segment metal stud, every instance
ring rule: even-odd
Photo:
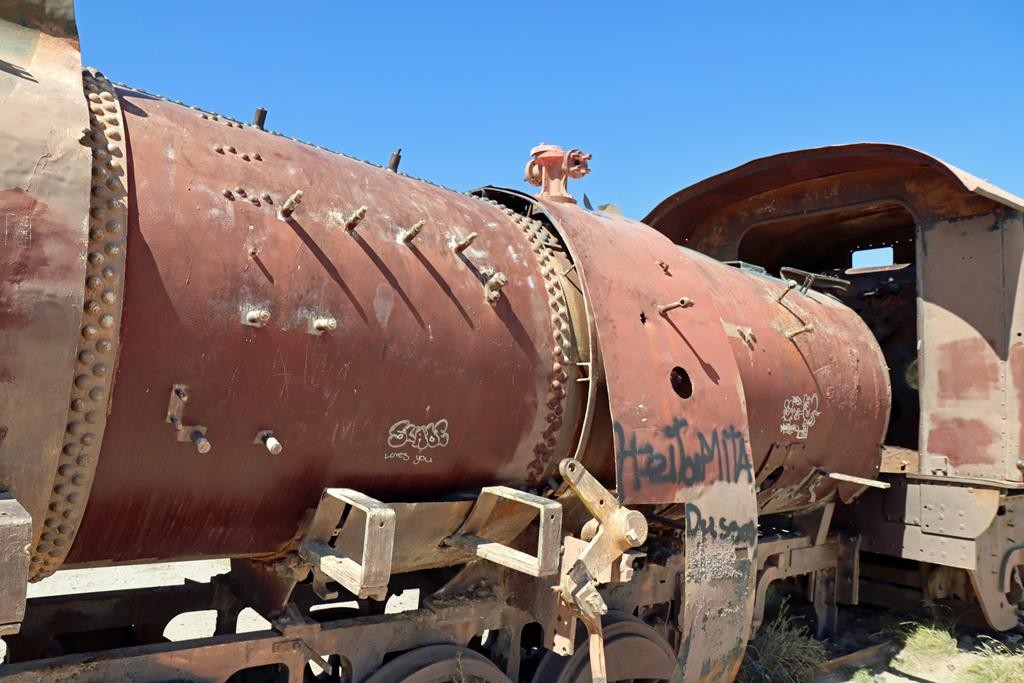
[[[426,220],[420,220],[407,230],[403,231],[400,236],[401,241],[407,244],[411,243],[419,234],[426,223]]]
[[[269,311],[264,309],[251,309],[245,313],[245,322],[250,325],[257,326],[261,326],[269,322],[271,315]]]
[[[283,450],[283,446],[279,440],[274,436],[272,432],[268,431],[261,434],[260,439],[270,454],[275,455],[279,455]]]
[[[402,158],[401,152],[401,148],[397,148],[392,154],[389,160],[387,169],[393,172],[397,172]]]
[[[262,107],[257,107],[254,114],[252,123],[254,127],[260,130],[264,130],[265,123],[267,116],[267,110]]]
[[[278,211],[277,214],[278,219],[286,222],[291,216],[296,208],[303,200],[303,190],[297,190],[287,199]]]
[[[660,314],[664,316],[671,311],[678,308],[688,308],[693,306],[694,304],[693,300],[687,297],[682,297],[682,298],[674,302],[660,306],[658,310]]]
[[[346,220],[344,226],[348,232],[352,232],[359,224],[367,214],[367,206],[363,205],[354,211]]]
[[[320,332],[336,330],[338,325],[336,318],[330,317],[323,317],[321,318],[317,318],[312,321],[312,325],[315,330]]]
[[[457,255],[462,253],[478,238],[478,233],[472,232],[463,239],[452,244],[452,249]]]
[[[198,429],[193,429],[190,434],[191,441],[195,444],[198,453],[203,454],[208,454],[213,447],[202,431]]]
[[[484,285],[485,294],[485,298],[487,302],[493,305],[501,298],[501,289],[508,284],[509,279],[507,275],[501,272],[493,272],[488,278]]]

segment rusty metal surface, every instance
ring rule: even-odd
[[[679,624],[683,633],[676,676],[686,680],[732,680],[744,652],[753,601],[753,549],[756,539],[756,509],[740,374],[705,279],[687,267],[687,260],[668,240],[640,224],[618,217],[587,212],[565,204],[546,203],[542,206],[568,244],[588,294],[600,346],[616,440],[618,496],[625,503],[685,501],[687,516],[685,586]],[[686,296],[693,300],[693,306],[659,314],[659,307]],[[713,633],[704,627],[702,616],[712,612],[722,615]],[[688,398],[682,398],[679,370],[684,370],[689,381]],[[658,264],[667,263],[672,277]]]
[[[921,413],[920,431],[921,473],[1013,482],[1021,482],[1020,451],[1024,430],[1024,313],[1024,285],[1019,278],[1024,250],[1024,223],[1019,212],[996,208],[988,214],[967,219],[952,218],[918,226],[917,242],[920,277],[919,306]]]
[[[577,424],[561,415],[577,415],[579,385],[570,379],[575,334],[550,306],[566,307],[558,285],[545,276],[552,258],[527,224],[495,205],[129,90],[119,90],[129,141],[129,188],[131,195],[124,317],[115,395],[90,503],[68,563],[123,561],[137,558],[272,554],[287,547],[325,486],[340,484],[389,500],[416,501],[488,484],[539,481],[552,454],[570,453]],[[169,388],[178,383],[189,387],[182,423],[202,426],[212,451],[202,456],[191,441],[179,442],[166,418]],[[509,278],[493,305],[486,300],[484,283],[499,271]],[[284,449],[276,456],[252,441],[262,430],[271,430]],[[286,222],[276,217],[282,202],[299,189],[304,197]],[[310,335],[309,318],[334,317],[337,329]],[[460,254],[450,245],[475,231],[479,236]],[[251,311],[267,311],[268,321],[244,324]],[[410,242],[401,238],[417,221],[427,221]],[[362,205],[368,209],[354,227],[349,219]]]
[[[31,28],[33,22],[49,28],[49,19],[70,8],[69,3],[53,3],[51,8],[27,8],[27,3],[0,3],[0,169],[0,487],[12,493],[33,518],[33,546],[44,532],[44,520],[51,519],[53,529],[70,520],[55,517],[47,511],[66,427],[77,344],[82,323],[88,230],[90,179],[90,149],[80,141],[89,129],[88,111],[82,91],[81,63],[75,35],[60,40]]]
[[[797,509],[823,500],[837,490],[842,501],[850,501],[863,487],[829,478],[823,472],[869,478],[876,477],[888,418],[890,392],[885,361],[870,330],[855,313],[828,294],[796,288],[788,293],[785,281],[726,266],[708,257],[687,250],[687,270],[703,276],[723,324],[741,376],[749,428],[750,453],[758,486],[758,506],[761,514]]]
[[[675,241],[725,260],[736,259],[741,236],[756,225],[770,225],[788,217],[819,215],[856,205],[859,213],[880,212],[886,207],[899,206],[911,212],[918,223],[949,216],[967,216],[990,212],[993,201],[1019,209],[1024,201],[917,150],[890,144],[862,143],[796,151],[758,159],[690,186],[665,199],[643,219]],[[833,221],[820,229],[835,237],[839,221]],[[873,225],[884,233],[887,221],[878,221]]]
[[[32,580],[51,574],[60,566],[72,544],[85,509],[95,472],[111,398],[112,381],[119,350],[119,327],[124,289],[126,230],[128,212],[125,161],[126,152],[123,120],[111,83],[95,70],[87,70],[83,75],[85,93],[90,109],[90,129],[87,136],[93,159],[89,217],[89,250],[83,287],[86,292],[67,419],[59,461],[53,481],[43,529],[32,555]]]

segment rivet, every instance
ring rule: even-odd
[[[77,398],[71,401],[70,406],[71,410],[75,412],[82,412],[85,408],[85,404],[83,400],[79,398]]]
[[[235,147],[231,146],[228,146],[226,149],[227,152],[234,154],[236,154],[236,150]]]
[[[99,313],[102,308],[97,301],[90,300],[85,303],[84,308],[85,312],[90,315],[95,315]]]
[[[108,353],[112,348],[112,343],[107,339],[100,339],[95,343],[96,350],[102,353]]]
[[[86,286],[90,289],[97,289],[102,286],[102,282],[100,278],[96,276],[89,276],[86,281]]]
[[[262,200],[271,203],[272,201],[271,195],[267,192],[263,192],[260,196]]]
[[[66,430],[69,434],[76,435],[80,435],[84,430],[84,425],[80,422],[76,421],[72,421],[67,424]]]
[[[453,244],[452,248],[455,253],[460,254],[466,250],[478,237],[478,233],[472,232],[461,240]]]
[[[245,153],[241,155],[241,158],[245,161],[250,161],[250,157],[249,154]]]
[[[116,219],[112,219],[106,223],[106,230],[111,233],[115,234],[121,231],[122,225],[120,221]]]
[[[83,337],[88,340],[94,339],[98,335],[98,330],[95,326],[91,325],[87,325],[82,328],[81,333]]]
[[[426,220],[420,220],[407,230],[403,231],[400,236],[401,241],[407,244],[411,243],[422,230],[426,223]]]
[[[103,254],[99,252],[91,252],[88,256],[89,262],[95,266],[102,264],[104,260]]]
[[[93,401],[97,401],[101,400],[104,396],[104,391],[103,387],[96,386],[89,390],[89,396]]]
[[[253,155],[253,159],[257,161],[262,161],[262,156],[258,153],[254,153]]]
[[[111,243],[108,243],[105,248],[106,253],[110,256],[116,258],[121,254],[121,249],[119,245]]]
[[[296,190],[284,203],[277,213],[278,220],[287,221],[294,211],[297,206],[303,201],[303,190]]]
[[[75,443],[69,443],[64,446],[62,450],[64,454],[70,457],[76,456],[81,450],[80,445]]]
[[[96,411],[88,411],[84,416],[85,421],[91,424],[94,424],[100,420],[100,414]]]
[[[216,153],[223,154],[224,150],[222,146],[218,144],[214,144],[213,148]]]
[[[102,293],[101,298],[104,304],[109,305],[113,304],[116,300],[116,293],[111,290],[107,290]]]
[[[222,191],[222,195],[226,198],[231,199],[233,199],[233,193],[228,189],[223,189]]]
[[[75,385],[80,389],[85,389],[91,385],[91,380],[88,375],[80,374],[75,379]]]
[[[117,274],[115,270],[108,267],[103,269],[102,274],[105,279],[109,281],[117,281]]]

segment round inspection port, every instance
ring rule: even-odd
[[[679,396],[684,399],[689,399],[693,393],[693,386],[689,374],[682,368],[677,366],[672,369],[670,376],[670,380],[673,391]]]

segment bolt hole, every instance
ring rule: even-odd
[[[644,312],[640,312],[640,320],[642,324],[646,324],[647,320],[647,318]]]
[[[672,388],[678,396],[684,399],[690,398],[693,393],[693,387],[692,382],[688,374],[683,368],[677,366],[672,369],[670,376],[670,380]]]
[[[378,524],[379,527],[382,528],[385,526],[385,522],[384,521],[380,521]]]
[[[602,507],[606,504],[605,503],[604,499],[599,499],[599,506]]]

